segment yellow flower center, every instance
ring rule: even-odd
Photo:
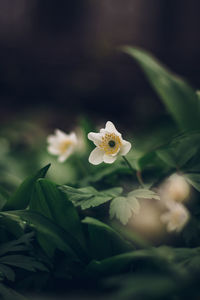
[[[63,141],[59,146],[59,149],[61,153],[61,154],[65,153],[68,148],[72,145],[72,141],[68,140]]]
[[[102,138],[102,140],[99,146],[102,150],[104,150],[106,154],[111,155],[117,153],[119,149],[122,145],[121,138],[113,133],[106,133]]]

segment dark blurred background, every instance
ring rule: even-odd
[[[150,51],[174,71],[187,78],[196,89],[200,86],[200,39],[199,30],[200,20],[199,16],[200,4],[199,0],[107,0],[67,0],[0,0],[0,89],[1,109],[0,116],[1,124],[11,122],[17,118],[34,120],[49,128],[68,126],[78,114],[86,114],[95,120],[99,118],[118,120],[131,128],[143,126],[146,119],[162,118],[165,114],[165,110],[149,86],[140,69],[132,59],[118,50],[118,46],[125,45],[131,45],[138,46]]]

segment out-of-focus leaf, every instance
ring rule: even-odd
[[[8,280],[11,281],[15,281],[15,272],[12,270],[13,269],[3,264],[0,264],[0,271],[3,276]]]
[[[145,73],[151,84],[160,97],[169,112],[175,120],[181,129],[191,130],[200,128],[200,124],[199,119],[200,115],[199,104],[199,100],[197,95],[190,85],[176,75],[169,71],[166,67],[162,66],[160,62],[147,52],[143,50],[132,47],[127,46],[123,47],[123,51],[133,57],[140,65]]]
[[[0,295],[2,300],[28,300],[27,298],[21,295],[9,287],[8,287],[2,283],[0,283]]]
[[[2,209],[5,205],[9,196],[7,192],[1,187],[0,188],[0,210],[2,210]]]
[[[5,206],[4,205],[4,209],[8,210],[13,209],[23,209],[27,207],[28,206],[31,199],[31,195],[34,187],[34,185],[37,180],[37,179],[45,177],[46,174],[50,166],[50,164],[40,170],[33,176],[28,177],[20,186],[17,190],[8,200]]]
[[[67,256],[70,259],[74,260],[78,259],[78,258],[76,254],[71,248],[68,243],[68,236],[67,232],[62,229],[62,228],[58,226],[49,219],[42,215],[36,212],[30,211],[23,211],[17,210],[19,211],[12,211],[4,212],[0,213],[2,215],[4,215],[13,219],[16,221],[21,222],[22,220],[27,222],[30,226],[31,227],[48,238],[55,246],[57,248],[64,252]]]
[[[34,189],[30,204],[30,210],[38,212],[45,216],[51,220],[57,225],[64,229],[68,234],[68,241],[72,247],[77,252],[82,249],[85,249],[85,241],[80,220],[77,212],[71,201],[67,197],[62,191],[57,188],[56,184],[53,183],[45,179],[39,179],[35,185],[35,189]],[[47,248],[50,247],[49,243],[52,244],[50,239]],[[40,238],[39,238],[41,243],[41,236]]]
[[[184,174],[185,179],[187,180],[189,184],[191,184],[194,188],[200,192],[200,174],[194,173],[195,174],[190,173],[192,174],[187,173],[189,174]]]
[[[158,194],[151,190],[147,189],[136,189],[134,190],[129,193],[128,192],[128,197],[133,197],[145,199],[151,199],[160,200],[160,198]]]
[[[193,159],[197,154],[200,149],[200,133],[197,131],[193,132],[191,132],[187,134],[183,134],[173,138],[171,142],[168,144],[156,150],[156,153],[161,160],[162,160],[168,165],[173,168],[178,168],[187,169],[191,159]]]
[[[66,185],[61,187],[62,191],[66,193],[69,199],[70,200],[77,206],[81,206],[82,209],[87,209],[91,207],[95,207],[107,202],[120,195],[123,191],[121,187],[118,187],[105,190],[101,191],[98,191],[94,188],[90,186],[83,188],[79,188],[79,189],[68,186],[67,187]]]
[[[86,217],[82,222],[86,226],[88,238],[88,243],[92,258],[97,259],[102,259],[114,255],[125,252],[130,251],[134,249],[134,246],[123,238],[120,234],[108,225],[96,219],[90,217]]]
[[[23,235],[18,239],[5,243],[1,244],[0,247],[0,256],[7,254],[8,252],[12,252],[28,250],[28,246],[29,246],[32,240],[34,233],[32,232],[28,233]]]

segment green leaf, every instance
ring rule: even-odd
[[[0,210],[2,210],[2,209],[5,205],[9,196],[7,192],[1,187],[0,188]]]
[[[38,270],[44,271],[48,271],[48,269],[41,263],[37,261],[33,258],[29,256],[21,255],[8,255],[0,258],[0,264],[10,265],[11,266],[21,268],[30,271],[35,272]]]
[[[6,279],[11,281],[15,281],[15,272],[12,270],[13,269],[3,264],[0,264],[0,271]]]
[[[69,236],[66,231],[65,231],[60,227],[55,224],[49,219],[42,215],[36,212],[21,210],[23,211],[17,210],[19,211],[13,211],[1,212],[0,214],[4,216],[6,216],[14,220],[19,222],[24,221],[37,232],[41,233],[42,234],[48,238],[53,243],[55,247],[59,249],[65,253],[69,259],[75,260],[79,258],[69,245],[68,242]]]
[[[129,193],[128,192],[128,197],[133,197],[145,199],[151,199],[160,200],[160,198],[158,194],[151,190],[147,189],[137,189],[135,190],[134,190]]]
[[[190,166],[187,165],[190,164],[190,160],[194,158],[198,153],[200,149],[200,134],[197,130],[193,132],[188,133],[190,134],[183,134],[173,138],[167,145],[163,146],[159,149],[156,150],[156,153],[160,159],[164,161],[167,165],[173,168],[182,168],[186,169]]]
[[[184,176],[188,183],[192,185],[196,190],[200,192],[200,174],[195,174],[197,173],[192,174],[192,173],[190,174],[184,174]]]
[[[58,189],[57,185],[45,179],[40,179],[36,182],[30,204],[30,210],[38,212],[45,216],[51,220],[57,225],[64,229],[68,234],[68,238],[71,242],[71,245],[78,249],[85,249],[85,241],[84,236],[82,231],[82,227],[77,211],[73,205],[71,201],[69,201],[66,195],[62,191]],[[41,243],[41,237],[40,240]]]
[[[111,200],[116,197],[122,193],[122,188],[120,187],[113,188],[101,191],[98,191],[94,188],[90,186],[89,187],[81,188],[75,188],[68,186],[65,185],[60,188],[67,194],[67,195],[69,199],[73,202],[75,206],[81,206],[82,210],[87,209],[91,207],[95,207],[107,202]]]
[[[130,271],[131,270],[134,263],[135,262],[139,260],[140,261],[145,261],[149,264],[150,262],[155,269],[155,267],[160,268],[161,265],[163,268],[168,266],[168,261],[163,257],[159,256],[157,252],[152,248],[152,250],[150,249],[141,250],[137,250],[126,253],[121,254],[106,258],[100,261],[92,261],[88,266],[86,270],[86,274],[90,274],[93,276],[107,276],[119,274],[128,270]]]
[[[28,300],[28,298],[26,298],[18,293],[12,289],[1,283],[0,284],[0,295],[2,298],[0,299],[7,300]]]
[[[97,259],[102,259],[114,255],[125,252],[130,251],[134,249],[134,246],[130,243],[123,239],[121,235],[116,231],[108,225],[96,219],[90,217],[86,217],[82,222],[86,226],[88,238],[88,242],[89,248],[92,258]]]
[[[1,244],[0,247],[0,256],[7,254],[8,252],[12,252],[28,250],[28,246],[29,246],[32,240],[34,233],[32,232],[28,233],[23,235],[18,239],[5,243]]]
[[[146,75],[150,83],[158,94],[169,112],[177,123],[180,128],[188,130],[199,129],[200,127],[199,116],[200,118],[199,101],[198,96],[188,83],[187,83],[179,77],[171,72],[165,67],[161,65],[161,63],[148,53],[146,51],[132,47],[126,46],[128,47],[123,47],[123,51],[128,54],[135,58],[142,68]]]
[[[31,197],[32,192],[34,187],[34,182],[35,184],[36,180],[45,176],[50,166],[50,164],[49,164],[40,170],[33,176],[28,177],[19,187],[15,193],[9,198],[5,206],[4,207],[5,210],[25,209],[29,204]]]

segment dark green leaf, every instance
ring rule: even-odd
[[[200,118],[199,100],[195,91],[191,88],[189,84],[184,81],[179,77],[171,72],[165,67],[161,65],[161,63],[148,53],[143,50],[126,46],[128,47],[123,47],[123,51],[135,58],[142,68],[150,82],[162,100],[166,107],[181,129],[186,129],[190,130],[195,129],[199,129],[200,127],[199,116]]]
[[[94,188],[90,186],[88,187],[83,188],[79,188],[79,189],[64,185],[61,188],[67,195],[69,199],[70,200],[77,206],[81,206],[82,209],[87,209],[91,207],[95,207],[107,202],[118,196],[122,193],[122,188],[118,187],[105,190],[101,191],[98,191]]]
[[[29,204],[34,185],[37,179],[44,177],[45,177],[46,174],[50,166],[50,164],[40,170],[33,176],[28,177],[20,186],[17,190],[8,200],[4,208],[4,209],[8,210],[13,209],[22,209],[26,208]]]
[[[38,213],[29,211],[25,211],[21,210],[23,211],[14,211],[4,212],[0,213],[1,214],[11,218],[19,222],[24,221],[25,221],[33,228],[38,232],[42,234],[48,238],[53,243],[55,247],[65,252],[69,259],[77,259],[77,255],[75,253],[71,248],[68,243],[68,236],[67,232],[55,224],[49,219],[42,215]]]
[[[122,236],[116,231],[112,228],[106,224],[100,221],[90,217],[87,217],[82,221],[85,225],[87,229],[88,237],[89,248],[91,253],[91,256],[95,259],[102,259],[110,256],[129,251],[134,249],[134,246],[122,238]]]
[[[85,242],[81,224],[78,214],[76,210],[71,201],[69,201],[66,195],[62,191],[57,188],[56,184],[53,183],[45,179],[39,179],[35,185],[35,189],[34,189],[30,204],[30,210],[38,212],[45,216],[51,220],[57,225],[65,230],[68,234],[68,241],[72,247],[75,247],[75,252],[82,248],[85,249]],[[39,240],[42,242],[40,236]]]

